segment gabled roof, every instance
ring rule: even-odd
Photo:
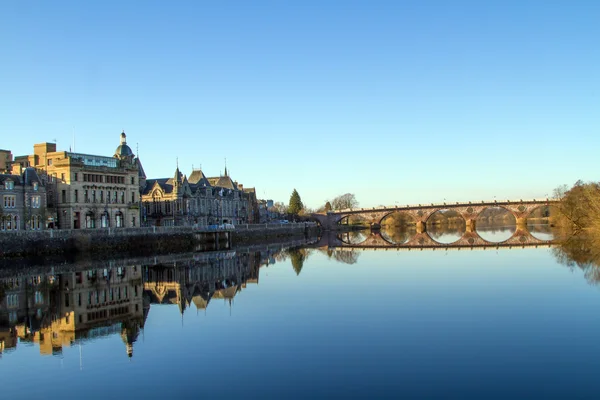
[[[25,185],[31,185],[35,183],[41,184],[41,181],[34,167],[26,167],[23,173],[23,181]]]
[[[219,177],[215,177],[207,178],[212,186],[236,190],[238,188],[237,187],[229,176],[223,176]]]
[[[168,182],[171,181],[172,183],[172,178],[161,178],[159,179],[150,179],[146,180],[146,185],[141,193],[145,195],[151,193],[156,186],[160,187],[165,194],[169,194],[173,192],[173,184]]]
[[[189,176],[188,181],[193,187],[193,185],[200,186],[209,186],[211,185],[209,181],[201,170],[193,170],[192,174]]]
[[[0,184],[4,184],[5,181],[8,180],[15,182],[15,184],[20,185],[21,183],[21,178],[19,175],[7,174],[0,174]]]

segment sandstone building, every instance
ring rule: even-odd
[[[145,176],[140,160],[136,158],[126,141],[126,136],[123,131],[120,138],[120,143],[112,157],[77,153],[69,151],[56,151],[56,143],[43,143],[34,145],[34,155],[16,157],[12,167],[33,167],[49,176],[52,181],[56,183],[56,211],[58,227],[62,229],[82,229],[134,227],[140,227],[140,189],[145,186]]]

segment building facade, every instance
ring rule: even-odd
[[[0,231],[7,232],[23,230],[43,230],[52,225],[53,216],[48,213],[47,202],[46,184],[40,177],[34,168],[28,167],[23,170],[18,174],[0,174]]]
[[[232,180],[225,168],[225,176],[207,178],[201,170],[193,170],[189,178],[182,174],[177,167],[173,178],[147,179],[146,185],[141,194],[142,202],[142,218],[145,225],[150,226],[187,226],[221,224],[226,223],[236,224],[253,223],[252,196],[243,190],[243,186]]]
[[[8,174],[10,171],[10,166],[12,163],[12,152],[8,150],[4,150],[0,149],[0,173],[3,173]]]
[[[14,164],[24,167],[30,166],[47,174],[56,185],[55,203],[58,228],[64,229],[83,229],[136,227],[140,226],[140,188],[145,186],[145,176],[140,160],[136,158],[126,141],[126,136],[123,131],[120,138],[120,144],[112,157],[94,155],[63,151],[56,151],[56,144],[50,143],[34,144],[34,154],[15,158]]]

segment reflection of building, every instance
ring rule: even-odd
[[[113,157],[100,156],[63,151],[56,151],[56,143],[43,143],[34,145],[34,155],[15,157],[13,171],[16,166],[25,167],[33,167],[48,174],[57,182],[56,201],[59,227],[65,229],[90,229],[104,227],[139,227],[139,190],[145,183],[144,171],[138,158],[136,158],[126,141],[126,136],[124,131],[121,135],[121,141]]]
[[[247,283],[258,283],[259,269],[262,261],[261,252],[237,254],[230,252],[221,255],[213,260],[206,262],[190,263],[182,266],[172,265],[156,265],[144,267],[144,293],[150,303],[159,304],[177,304],[182,314],[193,302],[197,310],[206,309],[212,299],[222,299],[231,302],[238,292],[245,288]]]
[[[274,248],[266,251],[240,252],[235,251],[195,253],[168,258],[164,264],[148,265],[117,266],[112,263],[101,263],[99,268],[5,278],[0,279],[0,356],[5,350],[16,349],[19,342],[36,343],[41,355],[60,354],[63,348],[98,337],[120,335],[129,357],[133,356],[134,344],[144,325],[151,304],[177,304],[182,315],[193,303],[197,310],[205,310],[211,301],[221,300],[232,305],[237,294],[249,284],[258,284],[260,266],[273,262]]]
[[[63,346],[69,346],[77,339],[85,339],[115,333],[121,334],[125,342],[128,355],[132,355],[134,342],[144,322],[144,311],[142,299],[142,291],[141,268],[134,266],[130,266],[59,274],[56,278],[52,275],[3,280],[4,300],[0,305],[0,332],[16,332],[22,341],[39,343],[41,354],[55,354],[61,352]]]

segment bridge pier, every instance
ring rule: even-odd
[[[466,231],[470,233],[475,232],[476,230],[476,219],[468,219],[464,222],[466,222]]]
[[[527,225],[527,218],[525,217],[518,217],[517,219],[516,217],[516,222],[517,226],[522,227],[526,227]]]
[[[416,229],[417,233],[422,233],[426,232],[426,222],[422,221],[417,221],[416,224]]]

